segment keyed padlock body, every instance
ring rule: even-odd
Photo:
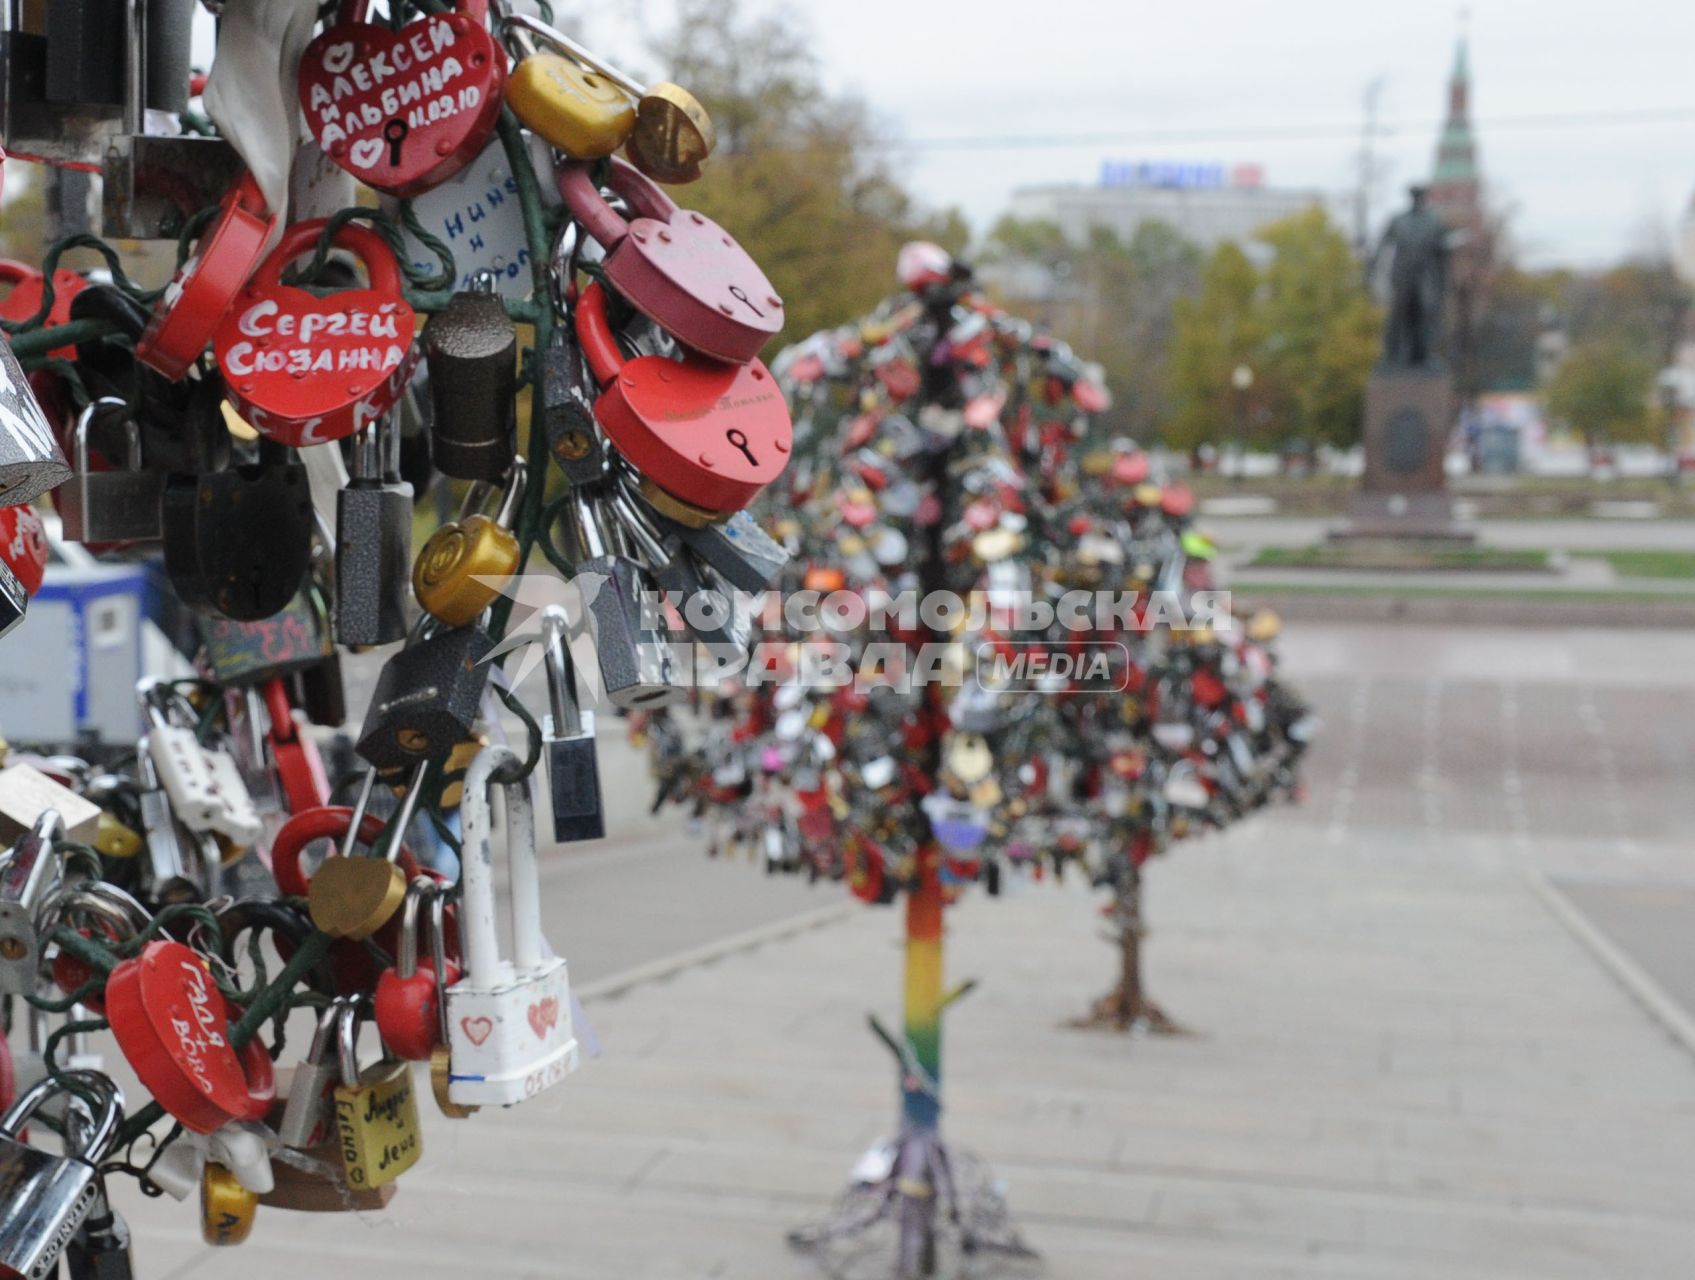
[[[301,588],[281,611],[267,618],[242,622],[218,615],[203,616],[199,621],[207,661],[218,684],[233,686],[247,685],[311,668],[333,654],[333,644],[327,620],[308,588]]]
[[[764,531],[755,519],[744,510],[737,512],[727,520],[699,528],[678,522],[671,523],[671,531],[681,543],[722,576],[732,587],[749,592],[763,591],[790,561],[787,551]]]
[[[508,1105],[530,1099],[563,1080],[578,1064],[566,961],[547,954],[540,928],[540,899],[533,813],[527,780],[504,785],[510,882],[507,897],[511,956],[500,955],[492,844],[492,780],[496,773],[520,763],[512,750],[494,745],[481,753],[468,769],[462,810],[465,855],[462,874],[459,924],[464,976],[447,988],[446,1004],[449,1038],[449,1100],[458,1105]]]
[[[634,561],[618,556],[598,556],[581,561],[577,567],[586,609],[589,613],[603,692],[614,705],[630,711],[672,705],[686,697],[687,690],[676,678],[665,633],[648,621],[654,607],[656,582]],[[592,593],[587,584],[596,583]]]
[[[411,766],[421,760],[446,754],[454,745],[470,736],[490,674],[490,665],[483,661],[493,645],[488,633],[478,626],[439,632],[393,655],[381,670],[356,747],[361,758],[383,771]]]
[[[306,467],[279,447],[262,443],[259,461],[201,475],[179,474],[167,478],[162,497],[165,566],[172,585],[185,604],[214,610],[231,619],[250,622],[272,617],[287,606],[302,586],[310,566],[313,514]]]
[[[393,1182],[418,1162],[422,1154],[420,1117],[412,1073],[406,1062],[388,1060],[373,1064],[361,1072],[357,1083],[337,1085],[333,1098],[336,1132],[347,1183],[353,1190],[375,1189]]]
[[[792,449],[793,430],[787,404],[774,378],[759,360],[740,366],[688,356],[679,362],[652,355],[624,361],[607,324],[605,295],[597,283],[585,290],[578,304],[577,329],[585,354],[603,391],[595,403],[595,415],[611,443],[642,475],[686,503],[725,513],[742,510],[785,469]]]
[[[356,437],[354,475],[337,495],[336,575],[334,601],[334,633],[337,643],[352,646],[375,646],[404,640],[407,629],[405,582],[411,563],[413,486],[394,477],[384,456],[388,421],[366,428],[375,438]]]
[[[69,479],[72,473],[30,384],[20,366],[8,340],[0,339],[0,505],[12,506],[30,502]]]
[[[251,173],[246,173],[223,195],[218,213],[157,304],[147,326],[136,345],[136,355],[143,362],[172,380],[182,379],[212,341],[214,334],[248,279],[263,259],[266,242],[277,220],[266,211],[264,197]]]
[[[93,1166],[82,1160],[55,1156],[0,1133],[0,1276],[15,1280],[42,1280],[57,1273],[56,1262],[98,1201],[98,1175]]]
[[[343,226],[333,241],[362,259],[370,279],[366,287],[340,290],[321,298],[305,288],[282,284],[283,269],[315,248],[326,223],[316,220],[293,225],[241,292],[214,334],[214,348],[232,406],[254,429],[273,441],[296,447],[338,440],[383,416],[401,396],[416,364],[414,311],[404,302],[399,265],[392,251],[378,234],[356,225]]]
[[[636,106],[625,93],[605,77],[553,52],[541,52],[522,58],[511,73],[506,92],[509,105],[521,121],[563,153],[577,160],[593,160],[610,156],[622,146],[636,124]]]
[[[376,1187],[353,1188],[347,1182],[342,1160],[340,1142],[333,1138],[305,1150],[304,1155],[310,1163],[307,1167],[291,1162],[279,1160],[273,1162],[275,1186],[272,1191],[259,1196],[258,1203],[265,1207],[313,1213],[374,1211],[384,1209],[398,1191],[397,1184],[391,1181]]]
[[[751,360],[783,328],[783,302],[761,269],[727,231],[700,213],[681,209],[655,184],[630,165],[615,158],[610,161],[610,186],[632,210],[630,221],[612,209],[595,182],[593,165],[570,163],[559,169],[558,189],[585,230],[606,250],[602,267],[609,283],[630,303],[689,348],[718,360],[741,364]]]
[[[225,1003],[199,955],[183,944],[157,940],[113,970],[106,989],[107,1016],[115,1039],[137,1077],[164,1109],[195,1133],[208,1134],[235,1119],[263,1119],[274,1097],[274,1076],[270,1057],[257,1036],[239,1054],[228,1041],[229,1019]]]
[[[451,626],[466,626],[475,620],[499,594],[499,587],[481,579],[507,581],[516,569],[520,550],[516,535],[481,514],[442,528],[432,535],[420,552],[413,574],[414,592],[429,613]]]
[[[452,176],[478,155],[491,135],[503,104],[507,59],[486,27],[486,0],[474,0],[452,13],[427,15],[396,29],[368,22],[339,22],[308,44],[300,62],[299,97],[309,130],[326,155],[369,187],[402,197],[419,193]]]
[[[507,471],[515,456],[514,398],[516,389],[517,334],[498,293],[463,291],[454,294],[447,307],[430,320],[423,335],[434,412],[431,436],[433,462],[443,473],[460,479],[498,481]]]
[[[308,897],[309,909],[315,926],[332,937],[361,939],[370,937],[395,916],[405,898],[406,877],[399,867],[381,858],[353,856],[328,858],[312,877]]]

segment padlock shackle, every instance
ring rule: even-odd
[[[574,318],[578,343],[590,370],[602,389],[617,379],[627,361],[612,331],[607,309],[607,299],[604,286],[597,281],[588,285],[579,296]]]
[[[566,34],[530,15],[514,11],[502,0],[498,7],[502,26],[509,32],[515,28],[535,36],[543,43],[577,63],[586,70],[599,74],[631,98],[640,99],[648,95],[648,88]],[[461,0],[462,7],[468,0]]]
[[[493,744],[479,752],[467,770],[461,811],[463,830],[460,934],[465,976],[478,984],[493,982],[500,968],[493,868],[492,829],[492,793],[497,787],[505,792],[509,885],[509,914],[513,947],[513,964],[519,975],[534,971],[541,963],[540,901],[533,812],[528,777],[509,783],[496,783],[496,774],[520,766],[520,758],[508,747]]]
[[[337,1010],[336,1037],[337,1064],[342,1084],[348,1086],[356,1086],[359,1080],[359,1070],[357,1060],[357,1046],[360,1023],[358,1002],[356,998],[350,998],[341,1002]]]
[[[309,893],[309,881],[300,865],[301,857],[306,846],[315,840],[328,838],[340,842],[352,822],[352,811],[346,807],[322,806],[294,814],[278,831],[272,841],[272,870],[279,889],[287,896],[306,897]],[[357,829],[359,842],[371,846],[382,834],[386,824],[377,815],[367,815]],[[421,869],[410,851],[402,847],[397,863],[408,877],[418,875]]]
[[[552,604],[543,610],[541,619],[544,641],[544,662],[555,734],[559,738],[576,736],[582,732],[582,722],[575,691],[572,668],[567,646],[568,619],[562,607]]]
[[[576,161],[560,165],[556,181],[561,196],[584,231],[599,243],[610,255],[630,232],[631,221],[615,210],[602,194],[595,176],[597,166],[594,162]],[[615,157],[610,157],[607,186],[626,202],[634,216],[668,224],[680,209],[659,186],[633,166]]]
[[[118,397],[100,397],[88,403],[79,414],[73,429],[73,461],[78,477],[89,476],[88,435],[94,419],[103,411],[122,410],[125,414],[125,468],[131,471],[141,470],[143,463],[139,428],[130,412],[128,402]]]
[[[366,227],[350,222],[338,228],[331,241],[332,246],[348,250],[364,264],[368,279],[367,290],[402,300],[404,295],[399,265],[393,251],[380,234]],[[289,226],[271,253],[257,269],[247,284],[245,292],[262,292],[280,288],[282,272],[297,259],[314,250],[329,219],[313,219]]]
[[[46,1076],[16,1098],[0,1118],[0,1132],[14,1139],[47,1100],[62,1093],[80,1097],[72,1092],[72,1084],[100,1099],[100,1113],[96,1120],[96,1128],[80,1151],[66,1153],[88,1163],[97,1164],[109,1154],[124,1116],[124,1096],[118,1084],[102,1072],[84,1070],[61,1071],[58,1077]]]
[[[400,940],[394,966],[394,973],[404,980],[416,975],[418,964],[420,917],[426,885],[433,889],[434,882],[427,876],[416,876],[409,882],[402,907],[400,927]]]

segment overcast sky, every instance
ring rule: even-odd
[[[961,205],[978,230],[995,220],[1017,185],[1097,181],[1103,160],[1156,159],[1262,163],[1271,185],[1313,187],[1338,196],[1356,185],[1365,86],[1381,76],[1377,214],[1380,221],[1408,181],[1428,176],[1461,17],[1457,5],[1406,0],[1171,0],[790,0],[786,7],[812,34],[829,85],[868,98],[906,145],[897,156],[905,179],[925,202]],[[1510,210],[1516,241],[1531,262],[1596,265],[1642,245],[1651,227],[1670,228],[1695,191],[1695,4],[1668,0],[1476,0],[1469,15],[1474,111],[1484,175],[1495,203]],[[671,0],[564,1],[559,11],[580,15],[596,44],[640,66],[642,33],[665,26]],[[740,0],[752,12],[779,8],[777,0]]]

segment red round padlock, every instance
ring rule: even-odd
[[[275,1096],[274,1068],[261,1038],[253,1037],[239,1053],[228,1043],[229,1009],[198,952],[175,941],[155,941],[113,969],[106,986],[106,1012],[115,1039],[140,1081],[166,1111],[192,1131],[207,1135],[233,1120],[262,1120]]]
[[[1164,487],[1161,492],[1160,503],[1162,511],[1168,516],[1176,518],[1187,516],[1194,510],[1195,502],[1194,492],[1186,486],[1178,483],[1174,483]]]
[[[350,224],[339,228],[333,242],[362,258],[370,278],[367,287],[341,290],[320,299],[307,289],[280,283],[284,268],[314,248],[327,223],[323,219],[294,224],[239,295],[215,333],[214,347],[232,405],[255,430],[285,445],[298,447],[341,439],[382,416],[400,398],[416,364],[415,316],[403,298],[399,265],[387,243],[371,230]]]
[[[755,261],[723,228],[697,212],[682,210],[654,183],[628,163],[612,158],[608,185],[630,207],[632,221],[615,211],[601,193],[592,162],[563,164],[558,173],[559,191],[582,228],[606,250],[602,268],[609,283],[631,304],[689,348],[720,360],[736,363],[750,362],[783,326],[783,301]]]
[[[43,523],[38,513],[29,505],[0,508],[0,558],[17,578],[28,594],[32,596],[40,589],[49,557],[49,547]]]
[[[595,402],[595,416],[620,454],[653,483],[684,502],[713,511],[730,513],[744,508],[785,469],[792,446],[792,424],[785,399],[766,366],[758,360],[739,366],[685,354],[680,361],[649,355],[626,361],[610,328],[603,289],[597,282],[584,290],[577,307],[576,329],[586,359],[603,392]]]
[[[137,358],[172,380],[180,380],[204,352],[244,284],[263,259],[265,245],[277,221],[267,210],[263,193],[249,171],[223,196],[217,216],[198,242],[195,253],[183,264],[159,301],[136,346]]]
[[[308,44],[300,63],[298,94],[308,126],[325,155],[366,185],[396,196],[414,196],[443,182],[475,158],[489,141],[503,104],[508,60],[487,29],[487,0],[460,0],[456,13],[427,15],[396,29],[364,21],[370,0],[353,0],[342,7],[343,18]]]
[[[0,302],[0,318],[15,323],[33,319],[39,312],[43,298],[45,278],[41,272],[25,263],[0,258],[0,285],[11,285],[10,290]],[[68,323],[70,304],[75,295],[86,286],[86,280],[76,272],[60,267],[53,274],[54,301],[44,322],[51,327]],[[74,360],[77,354],[73,345],[55,349],[48,354],[55,358]]]
[[[1139,450],[1133,452],[1116,454],[1112,459],[1107,477],[1109,482],[1117,485],[1132,486],[1142,484],[1148,480],[1151,469],[1150,456]]]
[[[428,883],[411,887],[400,921],[401,936],[394,966],[383,970],[376,983],[372,999],[373,1013],[385,1046],[400,1058],[411,1061],[426,1061],[441,1041],[442,1023],[440,1012],[441,993],[459,980],[461,971],[452,941],[447,935],[445,907],[436,900],[439,889]],[[433,925],[429,961],[421,959],[424,911],[440,912],[442,953],[439,979],[433,951],[437,943]]]

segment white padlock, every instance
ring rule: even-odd
[[[449,1099],[460,1105],[509,1105],[527,1100],[563,1080],[578,1065],[579,1051],[573,1028],[572,1005],[565,959],[549,954],[541,934],[539,890],[533,810],[528,780],[501,785],[493,777],[502,768],[516,768],[520,759],[507,747],[492,745],[478,753],[466,773],[461,813],[463,825],[462,888],[458,923],[464,975],[445,992],[449,1042]],[[492,844],[492,792],[497,788],[505,792],[512,960],[499,954]]]

